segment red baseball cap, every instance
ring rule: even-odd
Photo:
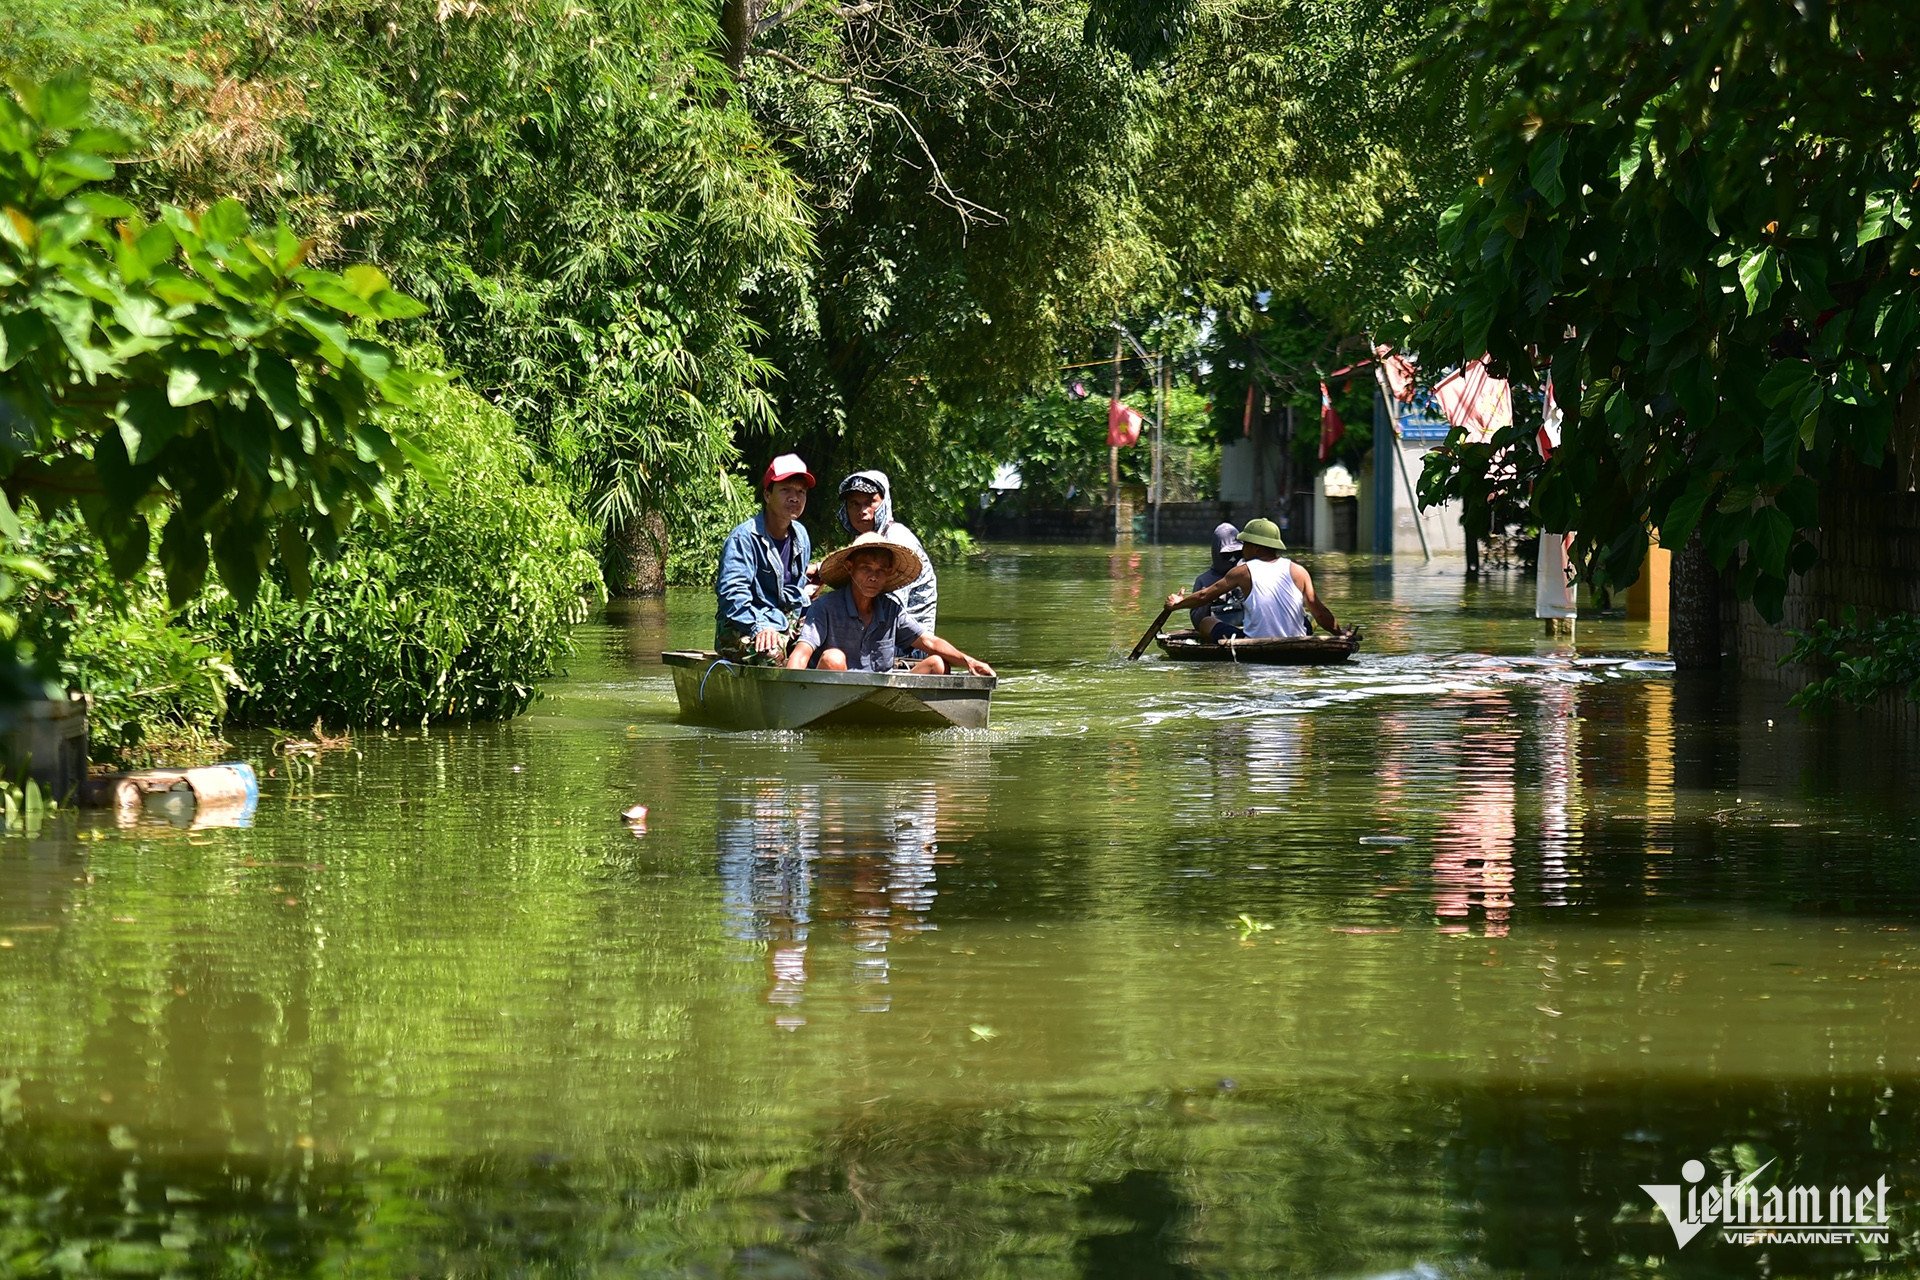
[[[788,453],[776,457],[768,466],[763,477],[762,488],[789,479],[801,479],[808,489],[814,488],[816,482],[803,460],[797,454]]]

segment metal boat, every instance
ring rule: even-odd
[[[1191,629],[1171,633],[1162,633],[1156,637],[1156,644],[1168,658],[1183,661],[1232,662],[1259,664],[1294,665],[1331,664],[1347,661],[1360,645],[1361,637],[1356,630],[1294,638],[1254,638],[1232,639],[1217,643],[1204,642]]]
[[[662,659],[672,673],[681,715],[687,719],[728,729],[763,730],[851,724],[933,729],[949,727],[982,728],[988,725],[990,696],[998,681],[994,677],[801,670],[746,663],[704,650],[663,652]]]

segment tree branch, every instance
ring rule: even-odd
[[[754,47],[747,51],[754,56],[768,58],[804,77],[825,84],[846,89],[854,99],[872,108],[892,115],[913,138],[932,172],[932,187],[936,198],[959,214],[962,224],[1004,222],[1005,216],[998,211],[968,199],[953,189],[932,149],[907,112],[896,104],[874,94],[852,78],[834,77],[804,65],[781,51]]]

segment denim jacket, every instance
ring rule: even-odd
[[[786,630],[790,615],[806,607],[806,573],[811,557],[811,540],[805,527],[797,520],[791,525],[792,569],[783,576],[780,557],[767,533],[764,511],[732,529],[723,545],[714,587],[717,598],[716,645],[724,645],[764,629]]]

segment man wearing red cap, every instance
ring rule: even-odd
[[[763,511],[734,528],[724,542],[714,586],[717,600],[715,648],[723,652],[745,650],[779,659],[785,654],[792,617],[806,606],[811,539],[799,520],[815,480],[800,457],[790,453],[775,458],[764,473],[762,487]]]

